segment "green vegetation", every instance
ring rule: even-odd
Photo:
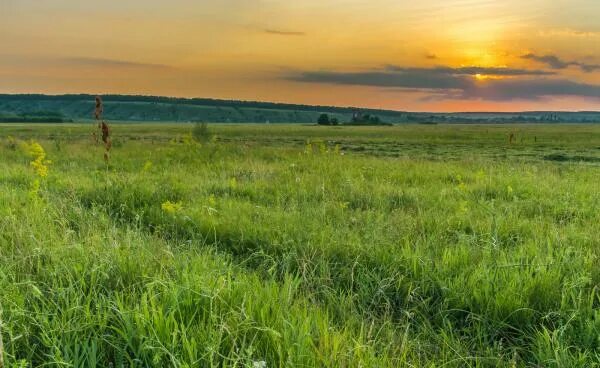
[[[331,122],[329,117],[328,114],[321,114],[318,119],[317,122],[318,125],[331,125]]]
[[[6,366],[165,367],[590,367],[600,366],[600,126],[409,125],[390,127],[346,127],[231,125],[113,125],[113,153],[108,167],[102,160],[103,147],[92,144],[92,125],[10,124],[0,129],[0,286],[1,332]]]
[[[379,125],[405,123],[483,123],[595,123],[600,121],[600,112],[531,112],[509,113],[423,113],[349,107],[317,106],[294,104],[196,98],[191,99],[151,96],[105,95],[103,99],[105,106],[104,117],[111,121],[154,122],[200,122],[255,123],[293,123],[314,124],[322,114],[327,114],[330,120],[357,125]],[[12,95],[0,94],[0,122],[59,122],[71,120],[85,122],[93,119],[91,112],[93,108],[94,95],[61,95],[55,96],[34,94],[22,95]],[[49,114],[46,120],[38,119],[9,119],[32,114],[41,110],[58,115],[65,120],[57,121]]]
[[[61,123],[72,122],[72,120],[68,119],[60,113],[51,111],[33,111],[29,112],[21,112],[17,114],[4,114],[0,111],[0,123],[8,122],[17,123]]]

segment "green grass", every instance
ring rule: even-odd
[[[478,126],[413,125],[390,127],[343,127],[232,125],[208,127],[215,136],[200,144],[188,142],[192,125],[115,125],[111,165],[103,164],[102,147],[92,144],[90,125],[1,125],[0,136],[0,303],[6,366],[144,367],[148,366],[221,367],[290,367],[600,367],[600,125]],[[39,141],[52,163],[37,195],[31,194],[35,173],[18,141]],[[516,132],[517,144],[508,144],[509,132]],[[162,207],[165,202],[175,203],[173,212]]]

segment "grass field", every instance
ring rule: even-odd
[[[91,142],[92,125],[29,125],[0,124],[0,291],[1,329],[5,366],[100,367],[598,367],[600,361],[600,125],[412,125],[389,127],[325,127],[290,125],[210,125],[211,136],[198,142],[190,137],[191,125],[114,125],[111,165],[104,165],[102,147]],[[516,143],[508,144],[510,132],[516,133]],[[32,139],[44,148],[42,153],[31,144]]]

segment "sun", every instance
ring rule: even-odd
[[[504,79],[507,77],[499,75],[484,74],[478,73],[474,75],[473,76],[476,81],[496,80]]]

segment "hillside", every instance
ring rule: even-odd
[[[155,121],[186,122],[205,121],[209,122],[288,123],[315,123],[320,113],[327,113],[341,121],[349,121],[357,109],[334,107],[225,100],[203,99],[192,99],[146,96],[107,95],[103,97],[105,105],[105,119],[120,121]],[[91,118],[94,96],[88,95],[62,95],[58,96],[38,95],[0,95],[0,116],[17,116],[44,111],[57,113],[69,119],[83,120]],[[385,121],[400,121],[404,113],[386,110],[360,109],[361,112],[379,116]]]
[[[600,122],[600,112],[546,112],[494,113],[422,113],[348,107],[319,106],[230,100],[204,99],[196,98],[192,99],[151,96],[116,95],[103,96],[105,104],[105,118],[112,121],[201,122],[265,123],[315,123],[320,114],[326,113],[342,122],[349,122],[355,112],[379,117],[383,123],[546,123],[564,122],[569,123],[591,123]],[[81,121],[91,119],[94,96],[84,94],[55,96],[31,94],[27,95],[0,95],[0,122],[7,121],[20,122],[25,121],[38,122]]]

